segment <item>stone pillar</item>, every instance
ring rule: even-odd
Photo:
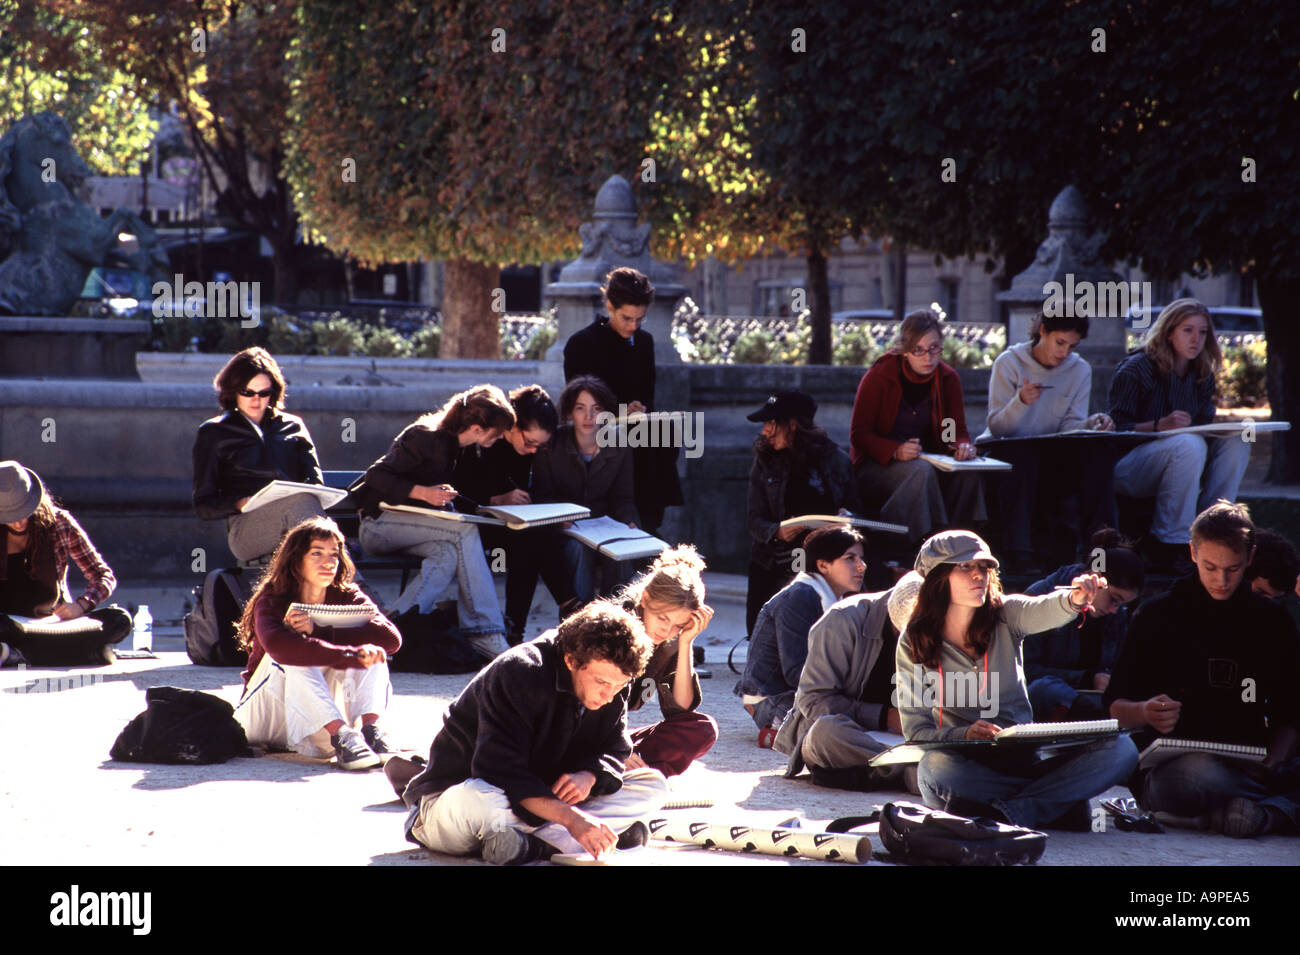
[[[1038,248],[1034,262],[1012,280],[1011,288],[995,297],[1009,306],[1008,346],[1028,340],[1030,323],[1054,291],[1064,308],[1082,307],[1074,314],[1086,314],[1090,321],[1089,334],[1076,351],[1091,365],[1094,374],[1089,411],[1106,410],[1109,384],[1115,367],[1126,352],[1125,312],[1130,304],[1142,304],[1128,294],[1128,285],[1098,254],[1106,236],[1093,231],[1083,195],[1072,184],[1060,192],[1049,209],[1048,236]],[[1091,299],[1081,298],[1086,289],[1091,289]]]
[[[600,287],[609,271],[622,266],[635,268],[648,276],[655,289],[655,299],[647,312],[642,328],[654,337],[656,363],[661,366],[681,361],[671,341],[671,323],[673,312],[687,291],[678,280],[677,269],[651,258],[649,251],[650,224],[637,224],[636,204],[631,187],[621,176],[612,175],[597,193],[592,221],[583,223],[578,230],[583,243],[580,256],[562,269],[558,281],[545,286],[545,298],[555,305],[558,331],[556,344],[547,352],[547,361],[563,361],[563,346],[572,334],[591,322],[603,309]]]

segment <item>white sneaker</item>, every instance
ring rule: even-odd
[[[478,655],[490,661],[509,649],[509,645],[501,632],[494,633],[469,635],[468,640],[471,646]]]
[[[331,743],[334,748],[339,768],[345,770],[353,771],[370,769],[381,764],[382,758],[373,751],[362,736],[352,727],[345,724],[336,735],[331,736]]]

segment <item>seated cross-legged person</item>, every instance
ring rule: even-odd
[[[1117,368],[1109,390],[1110,415],[1118,429],[1155,433],[1214,421],[1214,393],[1216,373],[1223,360],[1208,310],[1197,300],[1187,298],[1175,300],[1163,310],[1148,333],[1141,349],[1128,356]],[[1116,493],[1139,498],[1155,498],[1155,514],[1149,537],[1143,542],[1154,567],[1184,573],[1192,570],[1187,560],[1188,529],[1197,514],[1219,499],[1234,501],[1249,461],[1251,445],[1241,434],[1217,437],[1198,434],[1182,434],[1145,442],[1127,453],[1115,464],[1114,479]]]
[[[809,632],[818,619],[845,595],[859,591],[866,569],[861,534],[847,525],[827,525],[811,532],[804,541],[803,548],[809,570],[799,573],[795,579],[762,606],[751,637],[745,670],[734,690],[759,728],[759,746],[770,746],[793,704],[809,647]]]
[[[923,578],[911,571],[886,592],[848,596],[830,608],[811,628],[807,655],[792,709],[773,744],[775,749],[790,756],[785,776],[796,777],[806,765],[816,785],[863,791],[903,786],[915,792],[915,772],[907,773],[897,766],[873,768],[866,764],[888,745],[872,736],[872,732],[901,734],[901,717],[894,698],[895,653],[899,632],[906,626]]]
[[[1007,727],[1033,721],[1020,661],[1024,639],[1070,622],[1090,605],[1105,582],[1091,573],[1073,578],[1068,589],[1037,597],[1002,594],[997,574],[998,563],[983,540],[967,530],[937,534],[923,544],[914,568],[925,579],[896,653],[897,688],[903,733],[908,741],[990,740]],[[1125,780],[1137,764],[1137,749],[1126,735],[1104,738],[1044,759],[1034,759],[1034,754],[959,747],[928,749],[918,765],[918,784],[926,805],[967,816],[994,815],[1018,826],[1087,829],[1091,823],[1088,799]]]
[[[1300,637],[1284,609],[1253,591],[1243,579],[1252,554],[1255,529],[1245,506],[1219,502],[1197,516],[1190,530],[1192,559],[1197,573],[1176,582],[1171,590],[1144,603],[1135,615],[1102,702],[1122,726],[1142,728],[1136,738],[1143,749],[1159,736],[1267,748],[1264,763],[1246,762],[1206,752],[1187,753],[1138,771],[1129,785],[1145,810],[1193,820],[1234,837],[1252,837],[1272,832],[1295,834],[1300,831],[1300,698],[1293,681],[1300,670]]]
[[[1142,559],[1127,541],[1111,528],[1103,528],[1093,535],[1090,564],[1069,564],[1025,589],[1026,596],[1047,595],[1092,568],[1108,585],[1098,592],[1082,625],[1070,623],[1025,642],[1024,669],[1035,720],[1045,722],[1102,719],[1101,693],[1106,688],[1130,619],[1127,605],[1136,600],[1146,580]]]
[[[270,565],[247,604],[240,626],[241,641],[249,653],[249,664],[242,676],[246,687],[234,714],[250,742],[319,758],[335,755],[340,769],[360,770],[379,765],[382,756],[397,750],[378,724],[392,695],[386,659],[402,645],[397,629],[352,582],[354,569],[337,526],[326,518],[313,518],[290,530],[275,552]],[[365,623],[349,627],[315,625],[305,611],[289,609],[294,602],[359,607],[370,614]]]
[[[633,747],[625,729],[629,683],[644,668],[653,647],[639,621],[620,607],[601,601],[587,606],[535,640],[513,647],[477,674],[448,709],[445,721],[434,739],[425,770],[405,784],[401,797],[411,810],[406,821],[407,838],[434,851],[457,855],[480,854],[489,863],[519,865],[548,858],[558,852],[588,852],[597,857],[612,849],[644,844],[649,834],[639,818],[660,808],[669,793],[665,777],[653,768],[624,769]]]

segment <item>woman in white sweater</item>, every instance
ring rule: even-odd
[[[1071,588],[1036,597],[1002,594],[997,575],[998,563],[983,540],[969,531],[947,531],[931,537],[922,546],[914,567],[924,580],[896,653],[896,688],[903,733],[909,741],[992,739],[1011,725],[1034,722],[1020,660],[1025,636],[1060,627],[1087,609],[1105,580],[1091,573],[1074,578]],[[1114,736],[1038,761],[1028,752],[1007,752],[986,747],[927,750],[918,767],[918,782],[925,804],[963,815],[993,815],[1022,826],[1088,828],[1090,817],[1087,799],[1126,779],[1137,766],[1137,750],[1128,736]]]
[[[1031,327],[1031,340],[1009,347],[994,362],[990,381],[987,426],[976,442],[997,438],[1027,438],[1081,429],[1113,431],[1114,425],[1106,414],[1088,415],[1093,370],[1074,350],[1089,333],[1087,317],[1048,317],[1040,312]],[[998,444],[991,454],[1014,465],[1012,471],[995,474],[994,497],[1003,530],[1002,546],[1012,567],[1033,576],[1045,569],[1035,557],[1029,529],[1039,501],[1040,476],[1046,475],[1052,512],[1044,516],[1059,523],[1059,504],[1063,499],[1078,495],[1080,525],[1073,541],[1082,544],[1100,527],[1115,525],[1113,469],[1120,450],[1107,441],[1084,440],[1022,441]],[[1062,560],[1074,554],[1057,554]]]

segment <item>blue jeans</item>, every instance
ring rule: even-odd
[[[564,537],[560,555],[566,572],[572,578],[575,595],[585,603],[597,597],[611,594],[631,577],[632,561],[619,562],[611,560],[572,537]]]
[[[1300,758],[1291,759],[1274,770],[1257,764],[1228,759],[1205,753],[1188,753],[1143,772],[1135,794],[1141,806],[1148,811],[1159,811],[1181,816],[1200,816],[1223,806],[1232,798],[1241,797],[1279,809],[1295,826],[1300,827]]]
[[[1162,543],[1185,544],[1190,540],[1190,526],[1197,514],[1221,498],[1234,502],[1248,464],[1252,445],[1240,435],[1209,437],[1196,434],[1184,434],[1150,441],[1135,448],[1118,461],[1114,472],[1116,492],[1127,496],[1156,499],[1156,509],[1151,531]]]
[[[1063,679],[1054,675],[1046,675],[1033,680],[1028,684],[1028,694],[1035,721],[1048,722],[1059,720],[1058,708],[1069,709],[1079,701],[1074,715],[1066,718],[1073,719],[1103,719],[1099,696],[1080,696],[1079,690]]]
[[[409,584],[392,609],[398,614],[415,607],[427,614],[455,580],[459,627],[466,635],[504,633],[504,622],[493,579],[484,555],[477,528],[471,523],[444,522],[438,523],[386,513],[377,518],[362,518],[358,537],[364,549],[373,554],[403,553],[422,557],[421,576]]]
[[[1012,823],[1037,829],[1056,821],[1077,803],[1086,800],[1127,779],[1137,765],[1137,749],[1128,735],[1120,735],[1032,764],[1018,765],[1012,770],[1000,768],[996,759],[979,760],[959,755],[957,750],[929,750],[919,763],[918,782],[925,805],[962,815],[982,815],[992,809]]]
[[[789,691],[764,698],[758,703],[754,704],[754,711],[751,715],[755,724],[760,730],[773,726],[778,726],[788,715],[793,706],[796,691]]]

